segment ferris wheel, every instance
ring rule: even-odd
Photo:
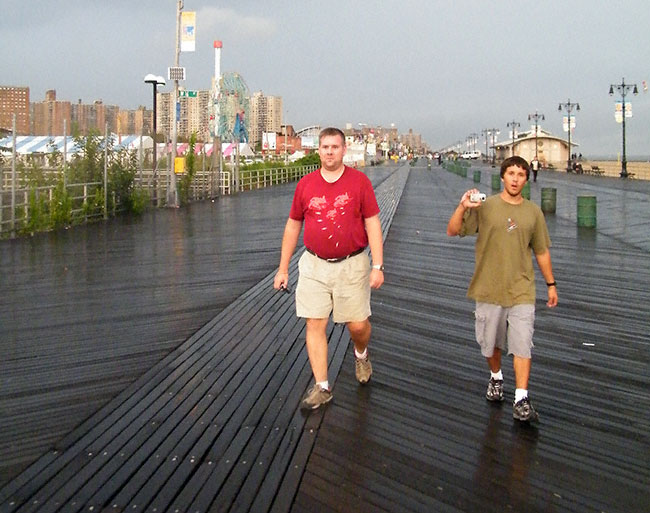
[[[213,89],[213,112],[211,116],[213,134],[226,141],[248,142],[248,132],[247,128],[249,116],[250,103],[249,99],[250,95],[249,89],[244,80],[238,72],[227,72],[222,75]]]

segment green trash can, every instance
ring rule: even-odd
[[[501,189],[501,179],[500,174],[494,174],[492,175],[491,186],[493,191],[500,191]]]
[[[473,179],[474,183],[480,183],[481,181],[481,171],[479,170],[474,170],[473,175]]]
[[[543,213],[556,213],[556,208],[557,188],[541,188],[541,209]]]
[[[577,223],[578,227],[596,228],[597,209],[596,206],[597,204],[595,196],[577,196]]]
[[[522,197],[526,199],[530,200],[530,184],[527,182],[522,189]]]

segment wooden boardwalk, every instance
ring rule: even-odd
[[[384,227],[390,226],[386,242],[386,285],[373,294],[373,381],[366,387],[356,385],[348,336],[338,325],[330,326],[330,366],[335,398],[325,410],[305,416],[296,407],[311,378],[303,345],[303,324],[295,319],[292,296],[271,290],[272,277],[292,187],[258,192],[214,204],[220,215],[255,196],[255,209],[246,208],[253,221],[238,217],[218,224],[230,237],[215,234],[215,214],[190,221],[172,212],[169,218],[183,226],[179,232],[144,222],[133,227],[125,241],[115,230],[93,255],[66,255],[72,267],[88,261],[86,308],[49,290],[66,283],[65,271],[54,269],[49,284],[37,285],[27,277],[2,278],[19,296],[35,286],[61,319],[39,323],[38,310],[2,318],[2,383],[2,423],[0,456],[13,455],[14,465],[5,465],[5,485],[0,490],[0,511],[604,511],[643,511],[650,502],[647,315],[650,284],[647,228],[627,231],[625,224],[642,226],[648,215],[648,189],[584,179],[559,182],[557,215],[548,217],[561,305],[549,312],[539,299],[531,395],[543,418],[538,428],[516,426],[507,403],[496,407],[485,402],[486,369],[473,340],[472,304],[464,297],[473,263],[473,240],[448,239],[443,232],[459,195],[473,183],[440,169],[406,168],[371,169],[380,199]],[[54,439],[25,471],[11,440],[20,439],[20,448],[38,447],[50,424],[64,430],[59,420],[37,415],[40,408],[64,416],[80,400],[90,416]],[[608,219],[597,231],[578,230],[565,207],[585,187],[607,198],[598,215]],[[168,259],[168,272],[142,276],[137,262],[161,255]],[[216,282],[224,305],[210,305],[215,313],[201,322],[199,314]],[[13,245],[3,252],[3,269],[9,256],[24,264],[24,250]],[[67,246],[55,246],[49,258],[33,254],[36,263],[56,262]],[[95,301],[112,294],[97,329]],[[117,391],[128,380],[133,383],[99,409],[91,407]],[[204,272],[187,283],[188,260]],[[159,249],[148,254],[135,241],[142,238]],[[512,397],[512,373],[505,367],[507,398]],[[125,335],[131,324],[140,324],[137,339]],[[103,266],[110,270],[109,283],[97,278]],[[545,186],[562,177],[541,173]],[[36,397],[23,416],[13,412]],[[78,380],[67,369],[76,367],[86,376]],[[27,323],[19,316],[32,317],[34,327],[17,329]],[[112,269],[110,252],[124,264]],[[129,304],[128,297],[141,289],[147,291]],[[65,321],[66,310],[77,315],[73,324]],[[629,198],[645,197],[645,205]]]

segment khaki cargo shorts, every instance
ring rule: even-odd
[[[296,310],[297,316],[303,318],[320,319],[327,318],[333,312],[333,322],[338,323],[364,321],[371,315],[369,278],[370,274],[370,261],[366,251],[340,262],[328,262],[310,253],[305,251],[299,261],[299,277],[296,289]]]
[[[475,323],[476,339],[481,349],[482,355],[489,358],[493,355],[495,347],[505,351],[507,342],[508,353],[524,358],[531,358],[531,350],[533,346],[533,340],[535,312],[535,304],[522,304],[511,307],[503,307],[499,305],[477,302],[475,312]]]

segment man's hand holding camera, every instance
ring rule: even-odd
[[[477,189],[471,189],[466,191],[461,198],[460,204],[466,209],[471,208],[476,208],[480,206],[482,202],[486,200],[486,194],[482,193]]]

